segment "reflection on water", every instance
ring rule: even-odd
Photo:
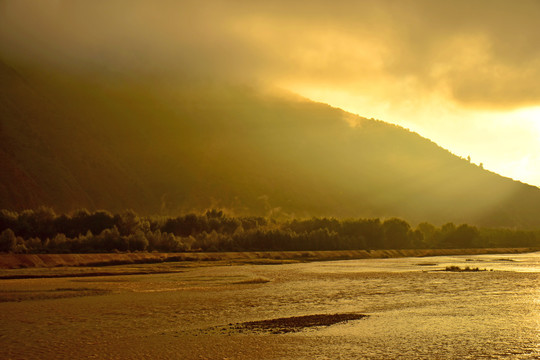
[[[123,357],[240,359],[311,359],[315,358],[432,359],[500,358],[529,359],[540,358],[540,253],[513,255],[493,255],[359,260],[266,266],[236,266],[190,269],[183,273],[154,275],[88,279],[93,286],[112,291],[106,295],[64,299],[49,299],[0,304],[0,344],[11,358],[62,358],[94,356],[98,358]],[[203,329],[235,323],[314,314],[352,313],[369,314],[370,318],[292,334],[205,334]],[[89,285],[79,279],[47,279],[48,283],[40,279],[40,286],[63,288]],[[488,270],[481,272],[446,272],[440,270],[450,265],[477,267]],[[2,292],[19,286],[32,287],[32,280],[0,282]]]

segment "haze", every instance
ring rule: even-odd
[[[44,1],[0,1],[0,57],[29,66],[44,64],[66,71],[106,72],[114,76],[131,73],[179,82],[192,81],[216,81],[239,82],[287,90],[370,118],[374,117],[410,128],[462,157],[471,156],[473,162],[482,163],[485,168],[534,185],[540,185],[540,27],[538,20],[540,2],[522,0],[518,2],[500,1],[310,1],[309,5],[278,0],[267,3],[244,1],[131,1],[118,0],[103,2],[50,0]]]

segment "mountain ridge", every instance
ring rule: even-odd
[[[4,62],[0,64],[1,94],[0,153],[2,172],[0,179],[0,208],[19,210],[44,205],[59,211],[69,211],[82,207],[115,211],[131,208],[140,213],[174,214],[214,207],[226,208],[235,213],[287,217],[333,216],[340,217],[401,217],[409,221],[441,223],[451,221],[490,226],[537,228],[540,224],[540,189],[487,171],[452,154],[432,141],[407,129],[378,120],[363,118],[331,106],[284,94],[270,94],[240,86],[163,83],[142,78],[114,78],[46,72],[16,71]]]

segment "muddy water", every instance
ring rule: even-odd
[[[0,359],[142,358],[185,359],[464,359],[535,359],[540,357],[540,253],[515,255],[494,255],[342,261],[283,265],[256,265],[195,268],[172,274],[79,278],[0,280],[0,341]],[[315,327],[292,333],[231,332],[229,324],[296,316],[338,313],[362,313],[370,317],[324,327]],[[450,265],[477,267],[488,270],[477,272],[451,272],[439,271]]]

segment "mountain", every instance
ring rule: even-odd
[[[260,91],[248,87],[114,74],[104,71],[66,73],[14,67],[0,61],[0,208],[20,210],[45,205],[62,212],[82,208],[118,211],[130,208],[142,214],[175,214],[214,207],[225,208],[238,214],[270,215],[280,217],[332,216],[337,217],[400,217],[413,222],[427,221],[438,224],[450,221],[497,227],[536,228],[540,227],[540,189],[497,175],[454,155],[415,133],[381,121],[364,118],[290,94]]]

